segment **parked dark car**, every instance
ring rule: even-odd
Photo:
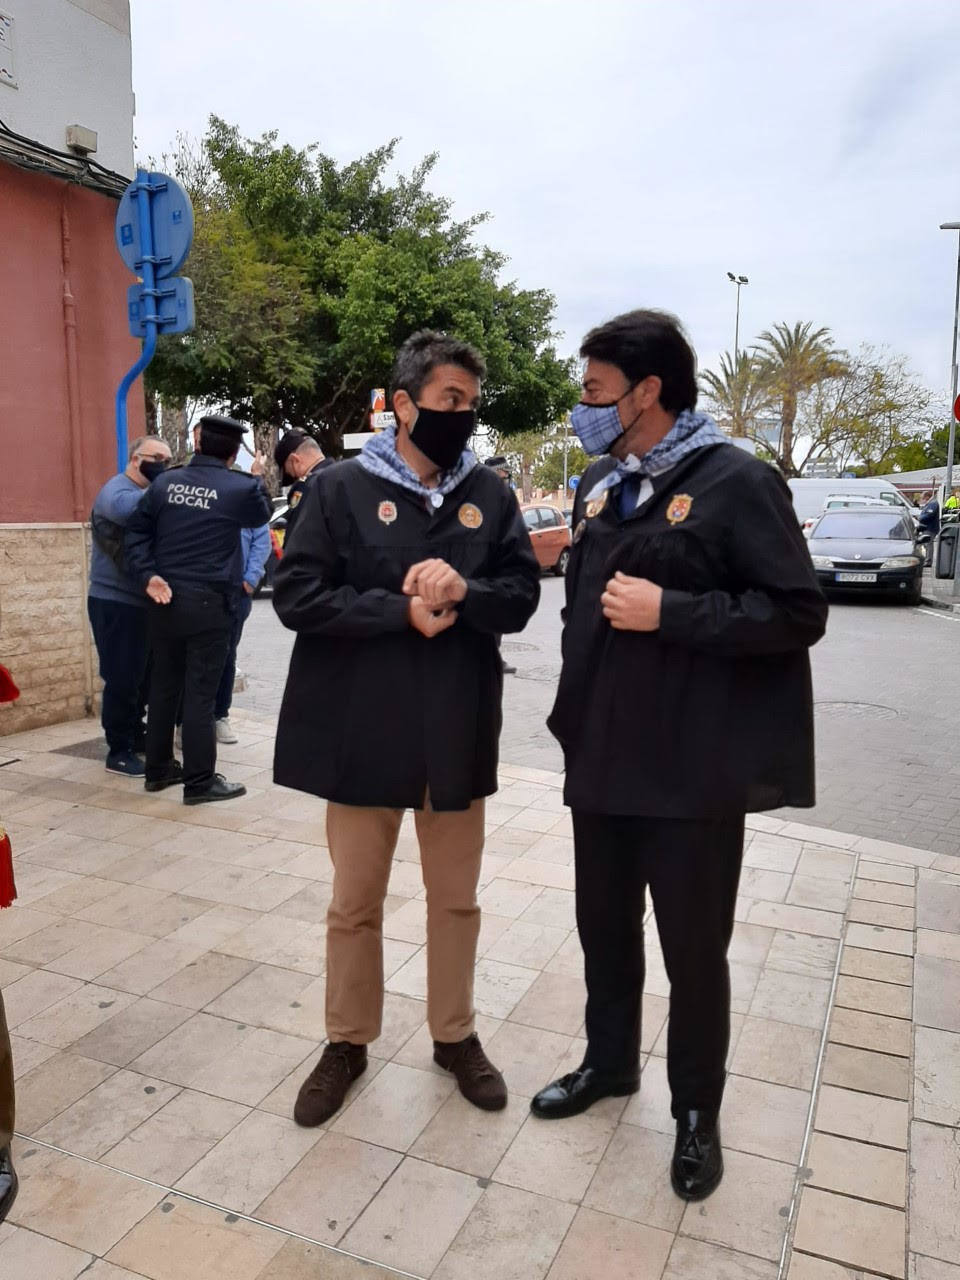
[[[917,545],[917,531],[913,521],[906,513],[870,508],[829,511],[821,516],[810,532],[808,546],[820,585],[828,593],[853,591],[895,594],[906,604],[920,604],[922,585],[923,554]]]

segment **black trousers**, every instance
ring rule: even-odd
[[[237,652],[244,625],[250,614],[252,607],[252,597],[242,588],[237,600],[230,640],[229,649],[215,699],[215,716],[217,720],[227,717],[231,708],[233,691],[236,675]]]
[[[649,885],[671,993],[667,1051],[667,1062],[674,1117],[688,1109],[718,1109],[722,1098],[730,1028],[730,990],[727,951],[732,933],[743,848],[744,820],[698,821],[595,814],[574,810],[577,926],[585,956],[587,1050],[584,1064],[621,1078],[637,1076],[645,970],[643,928],[646,889]]]
[[[110,753],[143,749],[143,718],[146,704],[148,653],[146,608],[90,596],[88,600],[88,614],[99,658],[99,672],[103,682],[101,720]]]
[[[148,629],[151,643],[152,669],[147,724],[146,781],[162,779],[173,758],[174,729],[181,700],[183,708],[182,730],[184,786],[187,793],[203,790],[213,778],[216,761],[216,740],[214,714],[215,698],[229,649],[233,618],[229,599],[223,592],[207,588],[172,585],[173,599],[169,605],[148,605]]]

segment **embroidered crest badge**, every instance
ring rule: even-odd
[[[303,495],[303,490],[298,490],[291,495],[289,503],[290,508],[293,509],[299,504]]]
[[[579,543],[584,534],[586,527],[586,519],[581,519],[578,523],[573,533],[572,542],[575,544]]]
[[[593,519],[603,511],[607,504],[610,490],[608,489],[603,492],[600,497],[591,500],[586,503],[585,514],[586,519]]]
[[[386,525],[392,524],[397,518],[397,509],[396,504],[392,501],[387,500],[380,503],[378,509],[378,519]]]
[[[465,503],[459,508],[458,517],[461,524],[465,527],[472,530],[480,528],[484,519],[483,514],[478,507],[471,503]]]
[[[682,523],[689,516],[693,500],[692,496],[687,494],[677,494],[671,499],[666,512],[666,518],[671,525]]]

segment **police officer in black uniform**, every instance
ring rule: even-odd
[[[274,460],[281,473],[282,482],[289,484],[284,541],[285,547],[300,515],[300,505],[310,482],[324,469],[332,465],[334,460],[326,458],[315,439],[305,431],[293,428],[285,433],[274,450]]]
[[[125,548],[130,571],[149,597],[148,626],[153,661],[147,724],[145,788],[153,792],[182,783],[186,805],[223,800],[245,794],[243,785],[227,783],[216,771],[215,695],[229,650],[233,617],[242,579],[241,528],[259,527],[269,520],[272,505],[260,478],[265,460],[258,454],[250,475],[232,470],[246,427],[232,418],[209,414],[200,419],[198,449],[186,467],[168,471],[147,490],[126,527]],[[181,697],[183,701],[183,766],[173,756],[174,728]]]
[[[648,887],[671,990],[666,1065],[677,1132],[670,1180],[680,1198],[699,1201],[715,1189],[724,1173],[718,1123],[731,1027],[727,949],[732,937],[746,812],[814,804],[813,707],[808,649],[822,637],[828,612],[784,480],[774,468],[729,443],[708,416],[696,413],[696,358],[676,320],[663,312],[639,311],[618,317],[588,334],[579,354],[587,358],[583,400],[573,413],[573,426],[587,452],[606,455],[587,470],[578,488],[563,640],[563,668],[549,726],[565,750],[565,799],[573,813],[577,922],[585,957],[587,1046],[582,1065],[536,1094],[531,1109],[544,1120],[575,1115],[605,1096],[623,1096],[637,1091],[644,965],[643,918]]]

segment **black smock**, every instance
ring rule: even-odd
[[[574,513],[574,544],[567,576],[562,674],[548,725],[564,749],[566,768],[565,800],[575,810],[604,814],[689,819],[732,819],[745,812],[814,804],[813,704],[808,649],[824,635],[827,611],[785,482],[774,469],[731,444],[701,448],[653,482],[654,495],[623,520],[618,512],[618,488],[591,502],[590,492],[614,464],[608,457],[588,468],[580,485]],[[651,580],[663,588],[660,629],[649,633],[614,630],[602,614],[600,597],[615,571]]]
[[[335,459],[323,458],[304,476],[290,486],[287,497],[288,503],[285,519],[284,546],[286,548],[300,513],[300,505],[309,486],[321,471],[335,464]]]
[[[273,604],[284,626],[298,632],[280,714],[274,768],[275,782],[349,805],[422,808],[427,790],[435,810],[464,810],[475,799],[495,793],[503,681],[495,635],[523,630],[539,600],[539,569],[515,498],[489,469],[477,465],[435,510],[417,493],[370,473],[355,459],[326,468],[312,480],[300,505],[296,535],[277,568]],[[455,625],[429,640],[410,626],[402,584],[410,566],[429,558],[443,558],[467,580],[468,590]]]

